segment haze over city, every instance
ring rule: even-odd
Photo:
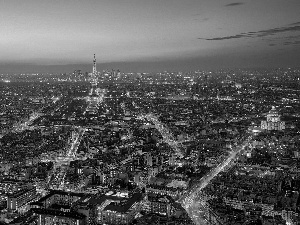
[[[12,0],[0,2],[0,13],[1,17],[0,22],[1,31],[0,44],[0,73],[45,72],[67,72],[79,68],[85,70],[90,68],[90,54],[97,53],[99,68],[119,68],[123,71],[131,71],[136,72],[147,71],[208,69],[236,67],[292,67],[297,65],[300,54],[300,18],[299,14],[300,8],[299,0],[243,0],[239,1],[221,0],[212,1],[206,0],[130,0],[72,1],[68,0],[60,1],[45,1],[33,0],[23,1]]]

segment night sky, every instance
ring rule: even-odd
[[[300,65],[300,0],[247,0],[239,1],[217,0],[78,0],[3,0],[0,3],[0,73],[37,72],[70,72],[75,69],[90,70],[94,52],[97,57],[98,69],[120,69],[124,71],[141,72],[167,70],[182,70],[211,69],[237,67],[245,68],[254,67],[291,67]]]

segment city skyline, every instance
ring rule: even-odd
[[[233,67],[287,67],[298,66],[297,60],[300,55],[300,18],[298,14],[300,7],[297,0],[284,1],[280,0],[228,1],[186,1],[172,0],[158,1],[154,0],[140,1],[131,0],[125,1],[90,1],[86,2],[76,1],[36,1],[32,0],[24,2],[23,1],[2,1],[0,9],[1,17],[1,25],[3,34],[0,40],[0,73],[45,72],[69,72],[75,69],[90,70],[92,54],[96,53],[98,59],[99,69],[118,68],[127,72],[135,72],[167,70],[184,70],[224,68]]]

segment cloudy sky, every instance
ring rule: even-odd
[[[1,0],[0,5],[0,73],[15,72],[28,72],[32,71],[41,72],[68,72],[76,69],[91,70],[92,56],[96,54],[99,69],[113,68],[128,71],[184,70],[205,69],[209,68],[248,67],[299,66],[300,50],[300,0],[165,0],[25,0]]]

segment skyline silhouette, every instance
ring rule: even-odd
[[[162,1],[152,0],[143,1],[137,0],[119,1],[115,0],[87,1],[39,1],[35,0],[23,1],[2,1],[0,9],[1,18],[0,22],[2,33],[0,40],[0,73],[37,72],[65,72],[75,69],[81,69],[90,68],[91,55],[97,53],[100,68],[118,68],[124,71],[140,72],[145,71],[209,69],[235,67],[247,68],[256,67],[288,67],[299,66],[298,61],[300,54],[300,21],[298,0],[284,1],[280,0],[226,1],[190,0],[186,1],[176,0],[166,0]]]

